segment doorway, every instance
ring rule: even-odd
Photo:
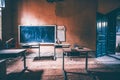
[[[114,55],[118,54],[116,55],[120,54],[120,8],[118,8],[106,14],[97,13],[96,19],[97,23],[96,21],[97,25],[96,30],[97,34],[96,39],[97,37],[96,42],[96,57],[98,57],[106,55]]]

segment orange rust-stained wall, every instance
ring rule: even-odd
[[[11,26],[9,28],[11,31],[16,39],[17,41],[18,35],[18,25],[50,25],[54,24],[57,25],[61,25],[65,26],[66,30],[66,42],[64,43],[70,43],[71,45],[75,43],[77,43],[82,46],[85,46],[90,48],[95,49],[96,45],[96,17],[97,5],[97,1],[95,0],[65,0],[61,2],[48,3],[46,0],[14,0],[10,2],[10,0],[6,0],[6,1],[8,4],[7,5],[11,4],[9,9],[4,8],[4,13],[6,10],[10,13],[5,13],[5,14],[10,16],[11,17],[3,16],[5,18],[4,21],[8,19],[6,18],[10,18],[11,23],[7,24],[8,23],[2,22],[5,24],[2,26],[8,28],[8,25]],[[4,39],[7,39],[8,34],[4,36]],[[11,27],[13,28],[11,29],[10,29]],[[4,29],[3,29],[4,31],[6,30]],[[5,32],[4,34],[6,34]]]

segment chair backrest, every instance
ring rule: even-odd
[[[8,48],[6,49],[10,48],[14,48],[15,47],[15,43],[16,43],[14,38],[11,38],[5,42],[5,48]]]

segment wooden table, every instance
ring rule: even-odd
[[[40,60],[41,58],[41,52],[40,54],[41,49],[40,51],[41,46],[54,46],[54,52],[53,59],[56,60],[56,54],[55,49],[57,45],[54,45],[52,42],[51,44],[47,43],[30,43],[32,44],[28,44],[22,45],[22,48],[38,48],[39,49],[38,53],[39,55],[37,59]]]
[[[59,49],[68,48],[72,45],[68,44],[54,44],[54,52],[55,56],[54,54],[55,58],[56,58],[56,49],[61,48]]]
[[[62,68],[64,76],[64,80],[67,80],[66,72],[64,66],[65,62],[64,61],[64,55],[67,53],[78,52],[82,54],[85,54],[86,58],[85,56],[85,70],[87,73],[88,67],[88,53],[91,52],[92,52],[92,50],[88,48],[75,49],[67,48],[63,48],[63,56],[62,60],[63,58],[62,64]]]
[[[23,57],[24,65],[24,70],[26,70],[27,69],[26,64],[26,49],[2,49],[4,50],[0,50],[0,59],[2,59],[15,58],[21,56]]]

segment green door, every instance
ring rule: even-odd
[[[107,21],[107,17],[104,15],[100,13],[97,13],[96,22],[97,20],[97,29],[96,27],[97,31],[96,30],[97,34],[96,39],[97,37],[96,41],[97,39],[96,44],[96,57],[100,57],[101,56],[106,55],[106,51],[107,39],[107,23],[108,25]]]

